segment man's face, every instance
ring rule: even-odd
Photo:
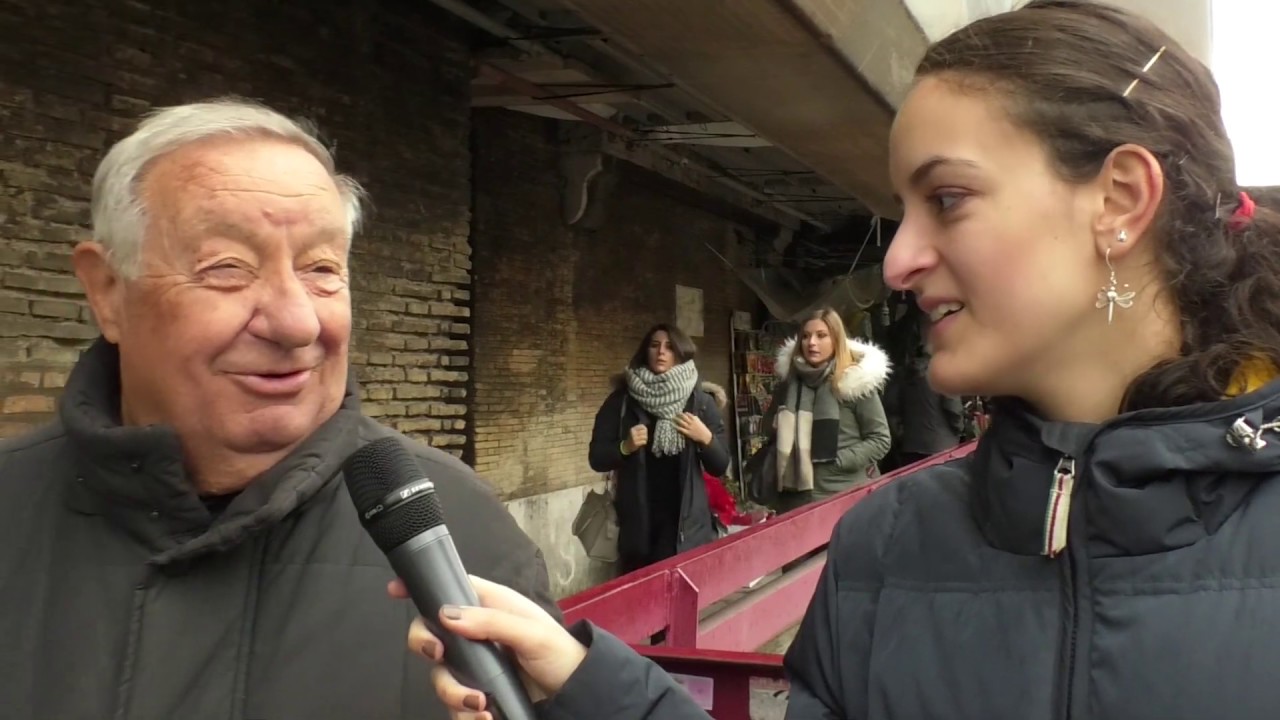
[[[149,216],[139,276],[125,281],[112,281],[94,302],[105,337],[120,348],[124,421],[131,425],[167,424],[176,428],[184,443],[244,455],[278,453],[300,443],[339,408],[346,386],[351,315],[348,276],[349,227],[344,204],[327,170],[304,149],[276,138],[238,138],[205,140],[160,157],[145,177],[140,191]]]

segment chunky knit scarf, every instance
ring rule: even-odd
[[[693,361],[687,361],[661,374],[656,374],[644,367],[630,369],[627,373],[627,384],[630,396],[656,420],[655,430],[648,445],[650,452],[657,456],[669,456],[679,454],[685,447],[685,438],[676,429],[674,418],[683,411],[697,383],[698,373]]]
[[[834,463],[838,450],[840,404],[831,386],[830,377],[835,361],[814,368],[798,356],[793,359],[793,365],[776,419],[777,439],[777,466],[780,488],[785,490],[808,491],[814,488],[813,464]]]

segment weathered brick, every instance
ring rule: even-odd
[[[436,370],[434,369],[429,372],[432,382],[466,382],[468,378],[467,372],[462,372],[443,370]]]
[[[433,354],[405,353],[396,353],[394,356],[394,364],[407,368],[412,367],[435,367],[440,365],[440,356]]]
[[[46,344],[31,344],[26,351],[29,359],[65,366],[71,366],[78,360],[81,352],[79,348],[62,346],[50,343]]]
[[[69,374],[65,372],[44,372],[41,381],[41,386],[45,388],[63,388],[68,380]]]
[[[361,380],[368,382],[398,382],[405,380],[405,369],[397,367],[383,367],[365,366],[358,369],[358,374]]]
[[[70,0],[0,2],[0,26],[17,23],[33,29],[0,42],[0,68],[30,67],[29,73],[0,72],[0,319],[17,322],[0,325],[0,371],[27,362],[39,367],[42,388],[56,389],[96,329],[70,270],[69,248],[87,237],[89,182],[106,145],[129,131],[138,117],[152,108],[227,92],[262,98],[284,111],[316,118],[329,141],[344,148],[340,165],[371,185],[376,212],[352,250],[354,335],[350,356],[371,413],[391,423],[436,420],[418,430],[430,442],[435,432],[453,428],[434,416],[436,400],[447,397],[465,403],[466,388],[431,378],[426,366],[437,366],[440,347],[464,354],[469,348],[429,307],[447,292],[455,309],[445,320],[468,317],[469,296],[460,296],[455,258],[469,254],[470,159],[468,145],[470,63],[469,36],[436,9],[409,5],[394,8],[269,5],[233,0],[217,12],[202,11],[198,4],[177,4],[159,11],[143,3],[124,3],[111,16],[88,12]],[[420,62],[432,72],[411,71],[416,93],[406,97],[396,77],[404,73],[399,56],[366,52],[385,16],[393,19],[397,41],[424,49]],[[274,57],[261,57],[253,40],[238,48],[236,38],[292,34],[304,19],[316,32]],[[403,112],[372,116],[367,109],[395,103]],[[398,387],[417,397],[411,402],[395,400]],[[0,397],[40,394],[4,391]]]
[[[394,425],[402,432],[407,432],[437,431],[443,429],[443,422],[438,419],[428,419],[424,420],[410,420],[400,421]]]
[[[418,399],[430,397],[432,392],[439,393],[438,389],[424,385],[400,385],[395,388],[395,397],[398,399]]]
[[[429,314],[436,316],[451,317],[470,317],[470,311],[468,307],[454,305],[450,303],[429,303]]]
[[[471,359],[471,416],[455,420],[469,423],[477,468],[507,496],[547,492],[597,479],[585,462],[595,414],[611,390],[609,378],[623,367],[649,325],[675,319],[674,284],[703,289],[705,337],[697,337],[699,369],[706,379],[729,386],[728,319],[732,310],[752,311],[759,305],[752,292],[708,252],[704,261],[671,264],[669,260],[709,246],[728,257],[732,222],[619,174],[617,188],[607,201],[605,226],[596,231],[581,231],[559,222],[561,193],[545,179],[555,176],[561,154],[551,121],[494,110],[474,112],[475,219],[472,240],[473,283],[451,290],[450,303],[471,305],[471,334],[450,332],[451,338],[473,345],[474,353],[447,356],[450,371],[455,360]]]
[[[15,369],[0,372],[0,385],[19,388],[28,388],[35,389],[41,387],[41,375],[40,371]]]
[[[6,414],[43,414],[52,413],[57,405],[54,397],[45,395],[13,395],[4,398],[0,411]]]
[[[76,278],[69,276],[39,275],[13,271],[8,271],[3,274],[3,286],[11,288],[45,292],[68,295],[82,295],[82,289]]]
[[[74,302],[51,300],[36,300],[31,303],[31,315],[38,317],[69,319],[77,319],[81,316],[82,306]]]
[[[30,312],[30,302],[23,298],[11,296],[0,295],[0,313],[8,313],[24,315]]]

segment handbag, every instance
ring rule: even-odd
[[[779,497],[775,440],[771,439],[743,465],[743,485],[748,500],[761,506],[772,507],[777,503]]]
[[[605,475],[605,488],[603,492],[592,490],[587,493],[572,525],[572,533],[581,543],[588,558],[601,562],[612,563],[618,560],[618,548],[619,526],[615,502],[615,490],[616,482],[615,471]],[[625,416],[627,399],[624,394],[619,415],[619,429]]]
[[[616,510],[614,503],[613,481],[611,477],[606,483],[605,492],[594,490],[588,492],[573,522],[572,531],[582,544],[586,555],[590,559],[609,563],[616,562],[618,558],[618,540],[619,528]]]

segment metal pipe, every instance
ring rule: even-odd
[[[569,100],[549,96],[554,94],[537,84],[489,63],[480,63],[479,70],[481,74],[513,91],[558,109],[625,140],[635,140],[640,137],[629,128],[592,112]],[[777,203],[756,189],[734,179],[723,169],[691,155],[662,145],[649,147],[652,152],[682,166],[702,173],[714,180],[758,201],[771,205],[779,211],[809,223],[826,232],[830,229],[826,224],[803,212],[784,204]]]
[[[508,42],[515,47],[532,55],[543,56],[554,54],[538,43],[517,38],[521,37],[520,33],[480,12],[463,0],[427,0],[430,2],[479,28],[488,32]]]

